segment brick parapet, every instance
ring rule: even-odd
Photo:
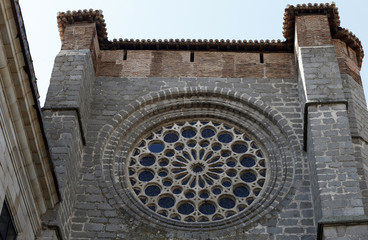
[[[236,78],[267,78],[271,79],[282,78],[295,78],[296,76],[294,57],[293,53],[266,53],[262,54],[258,53],[231,52],[179,51],[134,50],[130,51],[118,50],[110,51],[101,51],[101,56],[96,75],[101,76],[124,77],[209,77]]]

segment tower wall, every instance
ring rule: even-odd
[[[160,239],[334,239],[341,237],[348,239],[364,239],[367,233],[367,126],[367,112],[359,74],[361,55],[356,45],[344,42],[335,28],[337,8],[322,5],[329,14],[322,14],[317,7],[307,6],[307,14],[293,14],[297,11],[290,6],[286,23],[286,42],[259,42],[255,43],[210,41],[197,42],[173,41],[118,41],[107,43],[103,29],[104,24],[98,12],[63,14],[60,21],[63,43],[62,50],[57,57],[44,112],[57,173],[64,199],[46,224],[60,225],[64,238],[141,239],[145,238]],[[193,191],[195,201],[185,193]],[[214,189],[219,186],[223,193],[216,193]],[[67,18],[80,19],[73,24]],[[220,138],[225,133],[229,134],[227,140]],[[95,19],[95,32],[90,19]],[[197,179],[189,184],[184,179]],[[208,176],[207,183],[199,183]],[[230,165],[234,158],[236,168]],[[88,22],[82,19],[89,14]]]

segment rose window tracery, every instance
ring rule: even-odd
[[[214,120],[196,120],[194,121],[179,121],[160,127],[144,138],[134,147],[127,164],[127,181],[135,196],[142,204],[155,213],[167,218],[183,222],[202,222],[217,221],[228,218],[244,211],[257,199],[267,183],[268,169],[268,161],[258,143],[246,133],[238,128],[225,123]]]

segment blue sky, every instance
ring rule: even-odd
[[[84,9],[102,9],[108,30],[108,38],[159,39],[181,38],[188,39],[221,39],[250,40],[283,39],[282,32],[284,8],[289,4],[308,3],[307,1],[283,0],[197,0],[92,0],[20,0],[21,7],[39,88],[41,107],[44,102],[55,57],[60,50],[60,40],[56,20],[57,12]],[[367,20],[368,1],[362,0],[336,0],[335,2],[339,10],[341,26],[350,30],[361,40],[363,47],[368,47],[368,31],[366,26]],[[364,59],[361,73],[366,94],[368,100],[368,63]]]

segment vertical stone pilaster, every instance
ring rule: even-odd
[[[295,50],[297,55],[299,72],[299,83],[302,105],[304,105],[305,149],[307,153],[313,188],[313,194],[315,213],[315,221],[319,224],[318,239],[337,239],[333,229],[343,226],[347,228],[352,224],[357,224],[363,228],[358,231],[364,232],[365,227],[362,221],[364,214],[363,200],[359,185],[359,177],[350,128],[348,112],[348,104],[344,94],[343,83],[341,77],[335,48],[332,44],[328,22],[326,15],[307,15],[296,17],[296,25]]]

